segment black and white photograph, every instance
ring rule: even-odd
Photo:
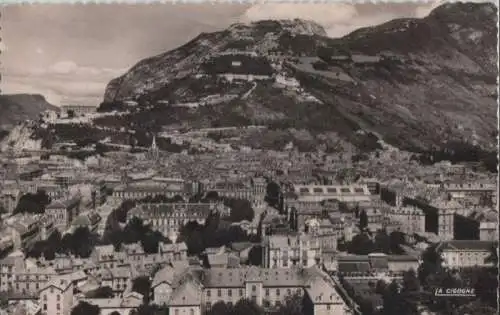
[[[0,6],[0,315],[498,315],[498,1],[446,2],[359,2],[198,1],[193,2],[12,4]]]

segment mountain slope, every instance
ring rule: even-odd
[[[497,73],[496,30],[497,8],[492,4],[454,3],[438,7],[428,17],[421,19],[397,19],[378,26],[361,29],[339,39],[329,39],[319,25],[306,21],[261,21],[248,25],[236,24],[224,31],[200,35],[182,47],[139,62],[124,75],[111,81],[106,89],[104,103],[118,106],[131,99],[139,104],[139,111],[127,116],[121,123],[157,131],[166,125],[197,127],[258,124],[270,126],[274,130],[304,130],[314,139],[327,138],[334,134],[360,147],[373,147],[377,136],[393,146],[412,151],[428,150],[433,147],[446,148],[452,143],[477,144],[485,150],[494,150],[496,131],[496,79]],[[209,104],[192,109],[170,105],[188,103]],[[213,103],[206,99],[220,94],[231,97]],[[252,81],[249,75],[256,77],[262,76],[262,80]],[[121,124],[103,120],[102,124]],[[294,79],[298,80],[300,88],[295,87]],[[293,88],[284,88],[283,81]]]
[[[4,127],[5,129],[9,129],[13,126],[22,121],[36,119],[40,113],[46,110],[57,110],[57,107],[54,106],[47,102],[43,96],[34,94],[13,94],[11,95],[0,95],[0,127]]]

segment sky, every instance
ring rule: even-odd
[[[406,17],[424,17],[440,3],[434,2],[425,3],[359,4],[309,4],[275,3],[269,1],[263,4],[238,4],[222,3],[174,4],[170,3],[158,4],[62,4],[8,5],[2,8],[2,40],[0,44],[2,81],[1,88],[3,94],[23,93],[42,94],[53,105],[72,104],[96,105],[101,102],[106,85],[111,79],[121,75],[141,59],[165,52],[185,43],[200,33],[221,30],[236,22],[247,22],[264,19],[278,19],[301,18],[315,21],[323,26],[330,37],[340,37],[358,28],[379,24],[392,19]]]

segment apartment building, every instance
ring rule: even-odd
[[[341,315],[346,314],[346,305],[342,299],[337,293],[334,285],[329,277],[316,267],[308,268],[292,268],[260,269],[254,266],[229,269],[223,268],[202,269],[194,268],[187,268],[175,271],[171,269],[161,270],[162,276],[158,275],[153,282],[154,300],[156,304],[168,305],[170,313],[175,315],[188,314],[198,315],[210,309],[216,302],[221,301],[231,304],[235,304],[242,298],[251,300],[263,307],[270,310],[281,305],[287,297],[296,294],[303,296],[308,301],[305,305],[309,308],[309,312],[319,312],[313,314],[328,314]]]
[[[69,315],[73,306],[73,294],[74,286],[70,275],[53,276],[48,283],[40,290],[40,293],[41,315]]]
[[[442,251],[443,265],[450,268],[457,268],[457,269],[476,266],[480,267],[493,266],[493,262],[491,258],[493,251],[498,248],[498,241],[463,240],[450,240],[452,241],[443,242],[438,245],[437,249]]]
[[[406,234],[425,233],[425,216],[424,212],[420,209],[416,207],[401,207],[399,208],[392,208],[388,214],[389,218],[392,220],[402,223],[402,227]]]
[[[140,219],[146,224],[150,224],[153,229],[159,231],[166,236],[177,235],[180,230],[187,222],[194,221],[198,222],[200,224],[204,224],[207,217],[214,211],[222,211],[221,215],[225,216],[229,215],[229,208],[224,207],[222,204],[210,203],[160,203],[156,204],[142,204],[129,211],[127,215],[127,221],[131,220],[135,217]]]
[[[80,212],[81,196],[75,196],[68,199],[57,200],[50,203],[46,208],[45,214],[52,219],[54,223],[56,228],[61,232],[66,231],[70,226],[72,222],[77,216]]]
[[[317,265],[321,262],[321,249],[320,240],[314,236],[302,233],[284,235],[282,234],[269,235],[264,238],[263,247],[263,261],[262,263],[265,268],[278,268],[301,267],[309,267]]]

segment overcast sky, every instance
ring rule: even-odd
[[[324,26],[330,37],[340,37],[360,27],[378,24],[395,18],[408,17],[421,17],[427,15],[437,3],[417,4],[412,3],[396,4],[276,4],[269,3],[252,5],[232,4],[151,4],[147,5],[107,4],[70,5],[66,4],[38,5],[10,5],[3,8],[2,25],[1,61],[2,65],[2,90],[3,94],[20,93],[39,93],[44,95],[48,101],[56,105],[71,103],[97,104],[101,101],[106,84],[111,79],[122,74],[141,59],[167,51],[180,45],[202,32],[209,32],[226,28],[232,23],[274,18],[302,18],[316,21]]]

